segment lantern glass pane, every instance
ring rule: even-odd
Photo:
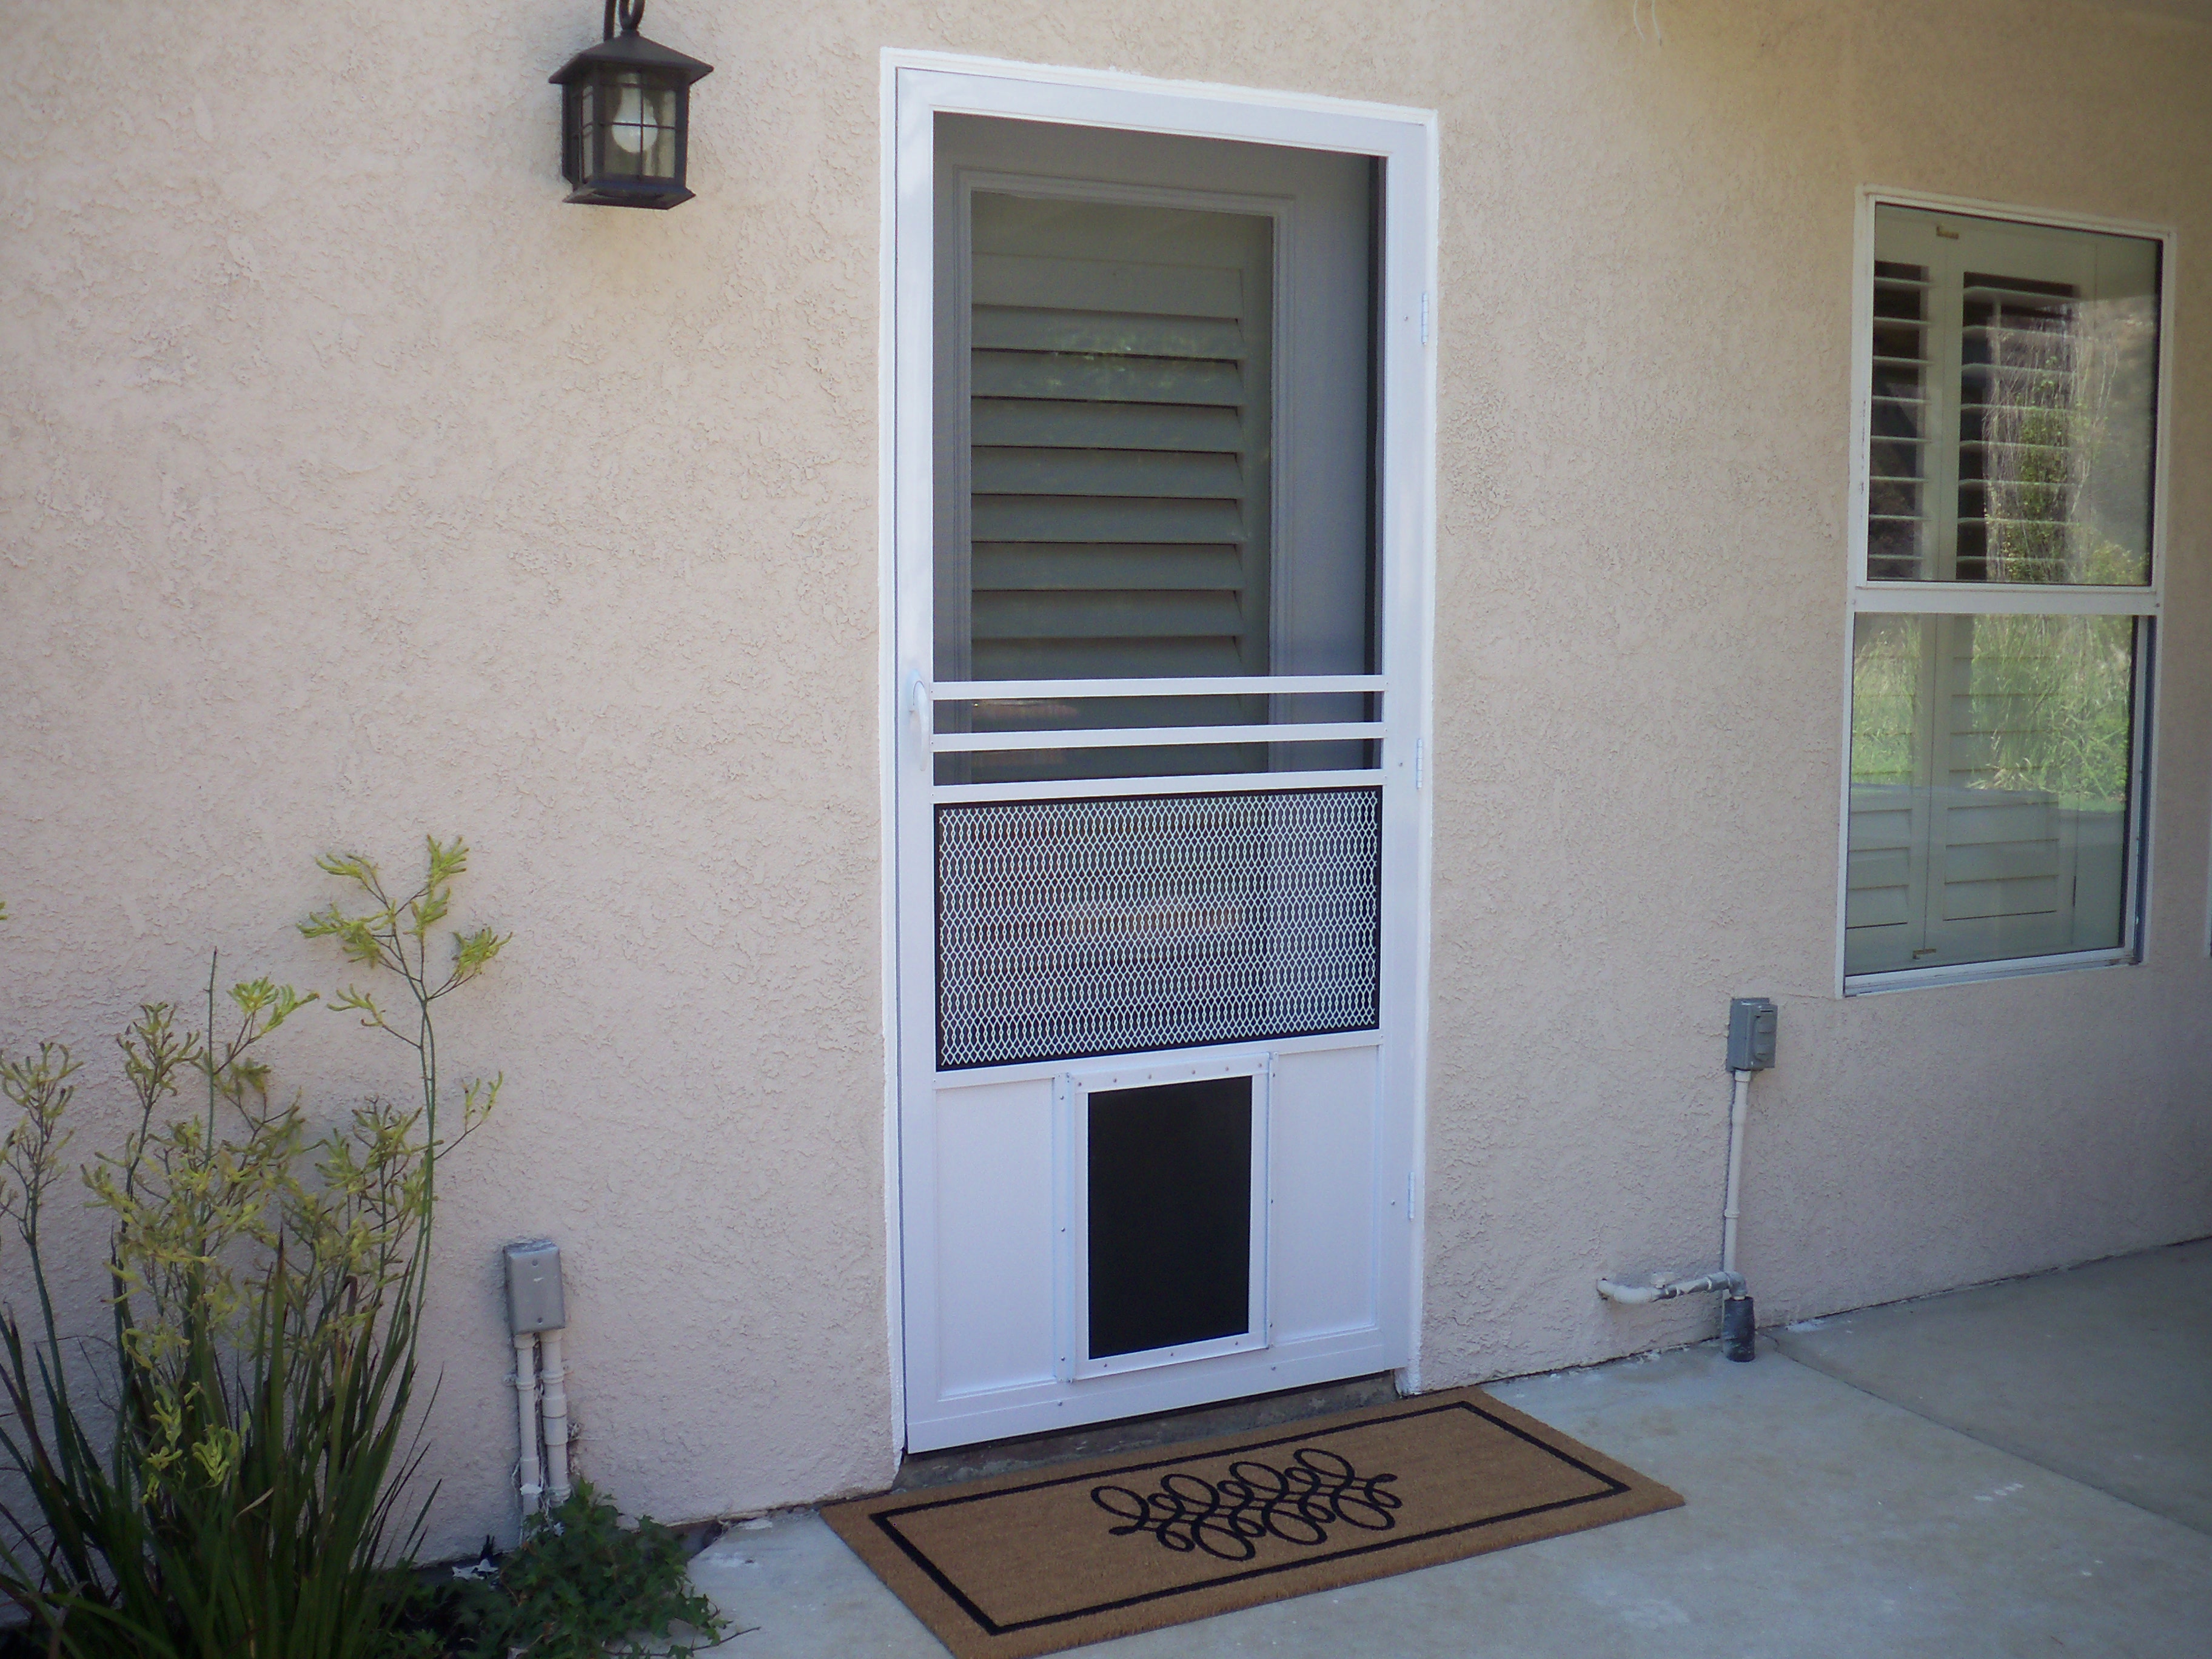
[[[651,139],[642,159],[642,172],[657,178],[673,179],[677,174],[676,151],[678,94],[675,88],[664,87],[653,89],[647,97],[647,107],[652,119]]]
[[[603,169],[600,123],[604,103],[601,83],[596,77],[586,80],[580,88],[578,124],[580,170],[585,179],[596,177]]]
[[[617,178],[672,179],[676,170],[676,122],[678,94],[674,88],[654,85],[635,71],[623,71],[609,76],[598,85],[597,124],[602,137],[596,156],[604,174]]]

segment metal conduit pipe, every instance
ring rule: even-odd
[[[504,1251],[510,1328],[514,1348],[520,1444],[517,1473],[521,1515],[526,1532],[549,1488],[556,1504],[569,1495],[568,1409],[561,1341],[567,1320],[558,1247],[548,1240],[535,1240],[507,1246]],[[545,1469],[550,1482],[541,1483],[539,1453],[542,1427]],[[539,1351],[541,1343],[544,1420],[540,1422]]]
[[[568,1499],[571,1490],[568,1469],[568,1422],[564,1368],[562,1358],[562,1331],[550,1328],[539,1335],[543,1380],[542,1405],[546,1486],[551,1503],[556,1505]]]
[[[535,1373],[536,1339],[532,1333],[516,1333],[513,1338],[515,1358],[513,1380],[517,1391],[520,1451],[517,1473],[520,1504],[526,1517],[537,1510],[542,1491],[538,1453],[538,1394]]]
[[[1735,1069],[1723,1214],[1722,1271],[1735,1277],[1744,1132],[1747,1118],[1751,1070],[1740,1068]],[[1734,1294],[1745,1294],[1740,1278]]]
[[[1602,1277],[1596,1282],[1599,1293],[1606,1299],[1623,1305],[1642,1305],[1687,1295],[1717,1291],[1723,1295],[1722,1351],[1727,1359],[1741,1362],[1755,1358],[1755,1313],[1746,1279],[1735,1267],[1743,1152],[1752,1073],[1774,1064],[1778,1018],[1775,1005],[1768,999],[1741,998],[1731,1003],[1729,1039],[1729,1064],[1733,1078],[1723,1219],[1721,1266],[1717,1271],[1662,1278],[1647,1285],[1634,1285]]]
[[[1733,1272],[1714,1272],[1692,1278],[1666,1280],[1650,1285],[1630,1285],[1602,1278],[1597,1282],[1600,1293],[1608,1299],[1623,1304],[1639,1305],[1687,1295],[1718,1291],[1739,1297],[1746,1293],[1747,1287],[1742,1275]]]

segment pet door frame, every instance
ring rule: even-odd
[[[1060,1375],[1066,1381],[1109,1376],[1264,1348],[1268,1346],[1267,1284],[1270,1056],[1261,1054],[1208,1058],[1169,1064],[1086,1069],[1064,1073],[1055,1091],[1060,1120],[1060,1177],[1056,1184],[1061,1204],[1060,1285]],[[1248,1316],[1245,1331],[1200,1341],[1096,1358],[1091,1358],[1089,1243],[1090,1097],[1097,1093],[1233,1077],[1251,1078],[1248,1246]]]

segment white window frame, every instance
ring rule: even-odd
[[[1847,509],[1848,555],[1834,963],[1835,994],[1846,996],[2141,962],[2143,955],[2151,822],[2149,769],[2156,713],[2156,644],[2166,572],[2176,234],[2170,226],[1927,192],[1865,186],[1859,192],[1856,210],[1852,283],[1850,481]],[[2160,244],[2158,382],[2155,394],[2149,585],[2140,587],[1868,579],[1868,550],[1876,209],[1886,206],[2141,238]],[[2122,944],[2110,949],[1853,975],[1844,972],[1849,878],[1854,644],[1857,619],[1862,614],[2132,616],[2148,625],[2138,628]]]

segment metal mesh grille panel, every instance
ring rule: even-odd
[[[946,1069],[1369,1029],[1378,1024],[1382,793],[1364,787],[945,805],[937,809],[939,1066]]]

